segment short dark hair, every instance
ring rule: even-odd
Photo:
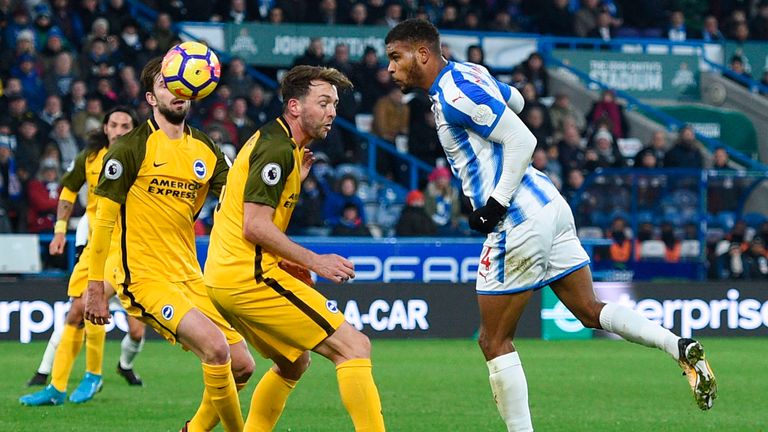
[[[408,19],[401,22],[389,31],[385,39],[385,44],[389,44],[393,42],[400,41],[407,42],[412,44],[418,42],[426,43],[435,53],[440,53],[440,36],[436,27],[428,21],[421,19]]]
[[[156,57],[149,60],[146,64],[142,70],[140,77],[140,81],[143,88],[145,92],[153,93],[153,90],[155,78],[160,72],[162,63],[162,57]]]
[[[285,108],[290,99],[303,99],[309,92],[312,81],[323,81],[335,86],[339,91],[353,88],[351,81],[342,73],[336,69],[332,68],[303,65],[292,68],[283,77],[280,84],[280,93],[283,99],[283,107]]]
[[[89,133],[86,140],[86,154],[88,158],[94,157],[100,149],[109,146],[108,138],[103,131],[103,128],[99,128]],[[138,127],[139,122],[138,117],[135,111],[130,107],[123,105],[118,105],[109,110],[104,116],[102,120],[102,126],[107,125],[112,115],[117,112],[125,113],[131,118],[132,128]]]

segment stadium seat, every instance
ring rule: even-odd
[[[681,249],[680,256],[684,259],[699,258],[701,249],[700,246],[700,242],[697,240],[683,240],[681,243]]]
[[[734,212],[724,211],[717,214],[718,226],[726,231],[730,231],[733,227],[736,221],[736,217]]]
[[[648,240],[641,243],[641,247],[640,256],[641,260],[645,261],[650,260],[652,261],[657,260],[664,260],[665,256],[665,246],[663,242],[659,240]]]
[[[578,237],[581,239],[600,239],[604,238],[602,229],[598,227],[592,226],[585,226],[587,227],[582,227],[577,230]]]
[[[742,218],[746,223],[749,227],[758,228],[760,227],[760,225],[768,220],[764,214],[755,212],[751,212],[743,215]]]

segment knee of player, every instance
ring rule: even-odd
[[[511,344],[511,340],[506,337],[495,337],[486,332],[481,329],[478,339],[478,344],[484,354],[489,358],[494,358],[505,353],[509,352],[509,347]]]
[[[351,358],[371,358],[371,343],[369,338],[364,334],[360,332],[356,332],[352,341],[350,345],[352,351],[348,357]]]
[[[129,337],[135,342],[139,342],[144,339],[145,333],[145,327],[146,326],[143,325],[139,326],[129,327]]]
[[[247,358],[232,359],[232,370],[234,378],[237,383],[243,383],[247,382],[253,373],[255,368],[255,363],[252,357],[248,356]]]
[[[230,354],[229,347],[222,335],[221,341],[210,341],[204,349],[202,353],[203,355],[201,359],[204,363],[213,364],[224,364],[228,362],[230,358]]]

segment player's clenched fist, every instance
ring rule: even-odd
[[[318,255],[316,262],[311,268],[314,271],[320,276],[335,283],[341,284],[355,277],[354,268],[354,264],[345,258],[335,254]]]

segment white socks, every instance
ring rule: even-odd
[[[518,353],[512,352],[495,358],[487,362],[491,387],[497,407],[510,432],[522,432],[533,431],[528,401],[527,383]]]
[[[673,358],[677,360],[679,356],[678,341],[679,337],[663,327],[643,317],[633,310],[615,303],[607,303],[603,308],[600,314],[599,320],[601,325],[604,330],[617,334],[627,340],[636,343],[649,347],[656,347],[670,354]]]
[[[144,344],[144,338],[137,342],[132,339],[129,334],[126,334],[122,340],[121,345],[120,366],[124,369],[133,369],[133,362],[135,358],[142,349]]]
[[[61,340],[63,327],[63,326],[59,327],[56,327],[50,337],[42,359],[37,371],[39,373],[47,375],[50,375],[57,348]]]

